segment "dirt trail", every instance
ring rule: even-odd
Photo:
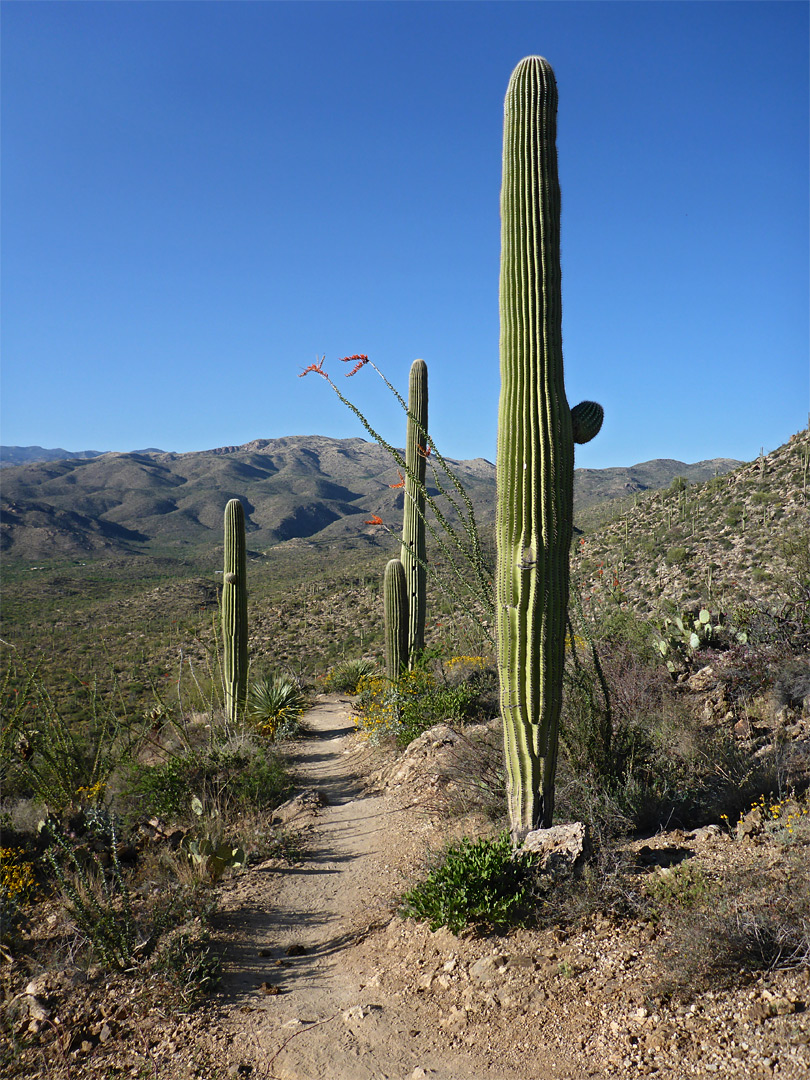
[[[295,764],[302,783],[315,789],[325,800],[314,818],[304,862],[297,867],[266,866],[234,879],[225,892],[224,936],[228,946],[225,1002],[218,1019],[219,1034],[254,1068],[253,1075],[290,1080],[414,1080],[504,1080],[528,1074],[505,1069],[493,1047],[454,1048],[427,994],[416,1008],[401,990],[381,984],[381,969],[372,963],[381,957],[363,951],[363,941],[371,934],[379,937],[394,915],[391,898],[402,886],[402,854],[413,849],[418,820],[383,797],[364,794],[348,706],[331,699],[308,713],[305,720],[312,734],[301,742]],[[557,1048],[553,1064],[535,1060],[531,1074],[535,1080],[583,1075],[560,1060]]]

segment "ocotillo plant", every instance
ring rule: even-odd
[[[407,661],[408,601],[405,571],[400,559],[392,559],[386,565],[383,585],[385,652],[386,676],[392,681],[397,681]]]
[[[541,56],[523,59],[511,76],[504,107],[503,179],[501,198],[502,240],[500,287],[500,335],[501,385],[497,463],[497,537],[496,614],[510,825],[515,842],[533,828],[552,825],[569,585],[569,556],[573,523],[573,441],[586,442],[599,431],[604,413],[600,405],[586,401],[570,410],[564,390],[561,323],[560,202],[556,148],[557,87],[551,66]]]
[[[428,449],[427,435],[428,413],[428,383],[427,366],[423,360],[417,358],[410,368],[406,441],[406,466],[401,557],[406,579],[408,602],[408,624],[407,647],[408,665],[411,669],[423,650],[426,608],[425,472]]]
[[[248,638],[245,521],[243,506],[238,499],[232,499],[226,505],[224,517],[224,570],[221,606],[221,621],[223,645],[223,678],[227,716],[234,723],[245,700],[248,666]]]

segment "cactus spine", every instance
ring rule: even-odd
[[[226,505],[224,517],[224,569],[221,606],[223,649],[223,675],[227,716],[234,723],[245,699],[248,667],[248,636],[246,568],[245,520],[243,507],[239,499],[232,499]]]
[[[525,58],[512,73],[504,106],[503,182],[501,196],[502,240],[500,288],[500,337],[501,383],[497,464],[497,519],[496,618],[510,822],[515,841],[531,829],[552,824],[569,584],[569,555],[572,536],[574,440],[586,442],[598,432],[604,415],[601,406],[586,401],[570,410],[564,391],[561,324],[560,203],[556,148],[557,89],[553,71],[545,58]]]
[[[397,681],[407,661],[408,609],[407,585],[405,571],[400,559],[392,559],[386,564],[383,586],[386,676],[392,681]]]
[[[408,665],[411,669],[424,647],[426,603],[425,497],[424,490],[427,451],[428,399],[427,366],[423,360],[417,358],[410,368],[406,444],[406,460],[407,472],[404,491],[403,540],[400,557],[406,577],[408,604],[408,620],[407,649]]]

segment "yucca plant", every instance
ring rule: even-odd
[[[294,737],[300,731],[300,717],[307,706],[307,699],[301,688],[293,679],[277,674],[269,673],[256,680],[249,686],[247,698],[247,719],[259,734],[273,741]]]

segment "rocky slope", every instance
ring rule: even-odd
[[[723,475],[697,484],[674,483],[667,489],[636,497],[600,529],[579,542],[571,568],[585,596],[602,603],[609,596],[645,612],[656,612],[664,601],[708,604],[713,610],[734,608],[751,601],[774,606],[788,617],[796,606],[810,602],[810,430],[803,430],[773,452]]]

